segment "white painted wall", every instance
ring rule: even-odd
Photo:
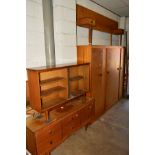
[[[43,15],[42,4],[42,0],[27,0],[26,3],[26,66],[27,68],[31,67],[44,66],[46,65],[45,50],[44,33]]]
[[[55,46],[56,64],[70,63],[74,62],[73,63],[77,61],[76,46],[76,4],[75,0],[53,0],[54,12],[54,16],[55,40]]]
[[[54,14],[54,25],[55,33],[54,31],[55,39],[55,48],[56,64],[69,63],[76,62],[77,60],[76,47],[76,5],[75,0],[53,0]],[[45,66],[46,64],[45,49],[44,32],[43,15],[42,4],[42,0],[27,0],[27,12],[26,16],[27,20],[26,32],[27,36],[26,51],[26,66],[29,67]]]
[[[120,18],[118,16],[88,0],[53,0],[54,14],[54,25],[55,48],[56,64],[70,63],[78,61],[77,60],[76,43],[79,45],[88,45],[88,29],[86,28],[77,27],[77,39],[76,36],[76,3],[99,13],[112,19],[119,22]],[[29,67],[43,66],[46,65],[45,49],[44,32],[43,15],[42,4],[42,0],[27,0],[27,11],[26,15],[27,19],[27,26],[26,31],[27,35],[26,52],[26,66]],[[93,45],[110,45],[110,34],[97,31],[93,31]],[[113,45],[119,45],[119,37],[117,36],[113,36]]]
[[[88,0],[77,0],[77,4],[78,4],[94,11],[98,13],[114,20],[118,22],[120,21],[120,17],[114,14],[100,6]],[[94,30],[93,33],[92,44],[95,45],[110,45],[110,34],[108,33],[106,33]],[[88,30],[87,28],[83,28],[78,26],[77,29],[77,44],[80,45],[87,45],[89,44],[88,39]],[[113,36],[112,44],[115,45],[119,45],[119,37],[120,36],[114,35]]]

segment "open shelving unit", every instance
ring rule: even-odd
[[[68,75],[66,67],[61,69],[44,72],[40,72],[39,76],[40,82],[39,81],[40,86],[40,90],[41,106],[41,111],[45,111],[55,107],[56,106],[60,104],[58,103],[63,103],[68,97],[68,82],[67,75]]]
[[[46,112],[48,116],[49,111],[50,111],[61,106],[62,106],[72,100],[86,94],[89,90],[89,63],[85,63],[83,64],[72,64],[52,66],[36,68],[31,68],[27,69],[29,85],[30,99],[30,106],[35,110],[40,113]]]
[[[85,66],[70,67],[69,70],[69,96],[72,97],[79,96],[84,94],[89,91],[89,66],[87,65],[83,65]]]

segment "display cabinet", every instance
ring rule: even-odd
[[[89,92],[89,63],[84,63],[86,64],[71,64],[52,66],[41,67],[35,68],[31,68],[27,69],[29,86],[30,104],[32,108],[40,113],[46,112],[47,121],[49,118],[49,111],[53,110],[53,109],[61,106],[73,99],[82,95],[86,95],[87,92]]]

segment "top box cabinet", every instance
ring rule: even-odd
[[[41,113],[42,112],[48,111],[53,109],[64,104],[71,99],[84,95],[90,90],[89,81],[89,75],[90,77],[89,68],[89,63],[84,63],[86,64],[78,64],[66,65],[62,66],[62,65],[57,66],[45,67],[27,69],[29,86],[30,100],[30,106],[37,111]]]

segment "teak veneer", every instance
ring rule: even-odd
[[[29,92],[26,93],[29,97],[30,105],[32,109],[29,109],[27,114],[30,115],[26,121],[26,147],[32,155],[46,155],[54,149],[60,144],[71,134],[78,129],[84,126],[87,130],[88,125],[92,123],[95,113],[95,102],[94,98],[89,97],[90,85],[90,67],[89,63],[83,63],[81,64],[72,64],[53,66],[48,66],[36,68],[31,68],[27,69],[28,77],[27,88],[29,88]]]
[[[89,63],[82,64],[78,63],[80,64],[70,64],[62,65],[46,66],[42,67],[30,68],[27,69],[29,86],[30,102],[30,104],[32,108],[40,113],[44,112],[49,111],[58,106],[63,104],[72,98],[77,96],[82,95],[89,91]]]
[[[94,99],[87,97],[82,97],[74,100],[70,102],[63,107],[56,108],[56,109],[50,112],[50,116],[53,120],[49,123],[45,123],[45,118],[43,117],[39,118],[41,119],[36,119],[32,117],[33,116],[27,118],[26,125],[27,123],[26,132],[26,140],[27,148],[32,154],[33,155],[42,155],[50,152],[54,149],[60,144],[70,135],[78,129],[84,126],[85,126],[86,129],[88,125],[93,122],[92,121],[94,116]]]
[[[103,46],[95,45],[97,46],[87,45],[80,45],[82,46],[77,46],[77,58],[79,63],[90,63],[90,90],[91,94],[95,99],[95,117],[96,119],[100,117],[104,112],[112,106],[121,98],[122,98],[123,92],[123,88],[124,68],[124,56],[125,48],[121,46]]]

